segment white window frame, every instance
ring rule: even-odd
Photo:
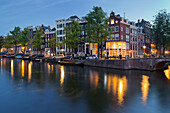
[[[119,34],[115,34],[115,40],[119,40]]]
[[[126,41],[129,41],[129,35],[126,35]]]
[[[115,26],[115,31],[115,32],[119,32],[119,26]],[[117,31],[116,29],[117,27],[118,29]]]

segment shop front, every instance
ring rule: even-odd
[[[127,46],[126,42],[106,42],[106,48],[108,55],[108,57],[119,57],[117,56],[122,55],[122,57],[126,57],[124,56],[126,55],[130,52],[127,52],[126,46]]]

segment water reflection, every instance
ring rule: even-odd
[[[126,71],[110,69],[91,67],[83,66],[85,67],[73,66],[66,66],[55,64],[50,66],[49,63],[43,63],[24,61],[20,61],[13,59],[6,59],[6,63],[4,65],[4,59],[0,61],[0,66],[2,66],[4,76],[0,76],[0,87],[1,93],[0,100],[1,107],[0,112],[8,111],[6,112],[21,112],[20,110],[25,113],[40,112],[47,111],[51,113],[58,110],[58,112],[66,113],[70,112],[79,113],[83,111],[83,113],[137,113],[144,112],[142,113],[150,112],[147,108],[150,110],[154,109],[153,113],[158,113],[170,111],[170,97],[169,99],[170,85],[165,81],[168,81],[162,73],[157,73],[142,71]],[[25,106],[32,106],[30,111],[25,111]],[[11,106],[11,105],[15,106],[10,109],[6,109],[6,106]],[[25,104],[23,104],[26,97],[29,101]],[[42,108],[43,105],[48,105],[51,107],[46,107]],[[24,78],[21,77],[21,73],[24,74],[25,72]],[[9,85],[9,81],[13,76],[13,79]],[[18,104],[13,105],[16,101]],[[7,91],[9,93],[2,94]],[[65,109],[59,109],[63,107],[63,105]],[[10,99],[12,101],[7,101]]]
[[[118,105],[122,106],[120,105],[122,105],[124,100],[124,96],[126,95],[127,91],[127,80],[126,76],[120,77],[117,75],[108,75],[108,76],[104,78],[108,80],[103,80],[106,81],[107,81],[107,86],[106,86],[108,94],[109,93],[111,93],[115,96],[113,97],[117,97],[118,103]]]
[[[127,79],[125,75],[124,77],[120,78],[119,79],[118,92],[118,104],[121,105],[122,105],[123,101],[124,101],[124,97],[127,90]]]
[[[150,84],[149,81],[149,77],[145,75],[142,75],[141,89],[142,95],[142,100],[144,105],[146,105],[148,96],[149,88]]]
[[[165,76],[168,77],[166,78],[170,80],[170,67],[169,65],[167,70],[164,70]]]
[[[2,71],[2,58],[1,60],[1,73]]]
[[[13,80],[14,70],[14,66],[13,59],[11,59],[11,77]]]
[[[32,63],[31,61],[28,65],[28,82],[32,81],[31,80],[32,70]]]
[[[99,78],[98,72],[94,71],[90,71],[90,83],[91,87],[97,88],[98,84]]]
[[[61,88],[63,86],[65,74],[64,70],[64,66],[62,64],[60,67],[60,82]]]
[[[24,68],[25,64],[24,60],[22,60],[22,77],[24,77]]]

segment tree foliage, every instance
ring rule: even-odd
[[[17,46],[21,41],[21,31],[20,27],[15,27],[13,31],[10,31],[10,32],[12,36],[10,38],[12,45],[16,46],[15,47],[15,54],[17,51]]]
[[[0,49],[3,47],[4,41],[3,37],[0,37]]]
[[[31,43],[32,43],[34,48],[39,49],[40,49],[43,42],[43,40],[41,38],[42,34],[43,36],[43,31],[41,27],[36,31],[36,32],[35,36],[32,41]]]
[[[80,23],[76,22],[78,21],[72,20],[72,22],[70,26],[69,27],[65,27],[64,29],[66,34],[66,39],[63,40],[63,43],[66,43],[68,48],[72,49],[72,50],[76,48],[78,44],[78,43],[80,40],[79,36],[81,35],[82,30],[82,26],[78,24]]]
[[[166,46],[167,47],[170,47],[170,14],[165,11],[167,10],[160,10],[160,11],[155,17],[153,28],[153,33],[152,31],[154,41],[157,46],[159,49],[163,48],[163,55],[165,51]]]
[[[13,45],[11,40],[12,40],[13,37],[12,36],[8,34],[6,38],[4,38],[3,42],[3,44],[4,42],[3,47],[7,49],[7,50],[13,46],[11,45]]]
[[[109,20],[111,20],[107,17],[107,13],[105,13],[101,7],[96,7],[98,6],[94,7],[93,6],[93,11],[89,11],[91,12],[88,14],[87,13],[86,19],[87,21],[86,30],[88,38],[88,41],[94,43],[98,43],[98,59],[99,57],[99,43],[100,43],[107,40],[107,38],[111,35],[111,31],[112,31],[108,24]]]

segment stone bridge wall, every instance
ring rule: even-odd
[[[165,63],[170,62],[170,58],[160,58],[162,59],[158,58],[145,58],[141,59],[137,59],[121,60],[85,60],[84,63],[86,65],[94,66],[99,67],[113,68],[118,69],[135,69],[148,70],[152,71],[153,70],[157,70],[162,69]]]

